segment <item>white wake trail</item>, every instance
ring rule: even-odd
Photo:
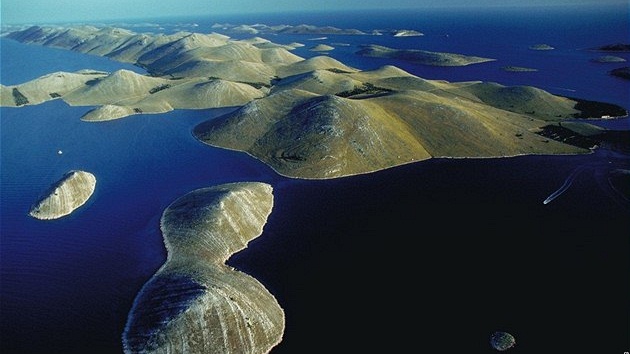
[[[561,187],[546,198],[543,202],[545,205],[551,202],[563,193],[570,187],[574,180],[580,172],[581,172],[587,167],[583,165],[576,168],[567,178],[564,183]]]

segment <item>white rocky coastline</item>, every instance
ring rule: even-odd
[[[62,179],[55,183],[43,198],[33,205],[29,213],[32,217],[43,220],[48,220],[57,219],[70,214],[75,210],[86,203],[93,193],[96,185],[96,177],[92,174],[88,172],[78,170],[76,171],[71,171],[64,175]]]

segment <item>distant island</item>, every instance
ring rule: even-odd
[[[624,79],[630,80],[630,67],[626,66],[626,67],[617,68],[612,70],[609,72],[610,74],[611,75]]]
[[[389,32],[395,37],[406,37],[419,36],[423,36],[424,34],[418,31],[412,30],[406,30],[402,29],[404,30],[393,30]]]
[[[601,56],[597,58],[593,59],[593,62],[604,63],[613,63],[626,62],[626,59],[616,56],[608,55],[604,55],[606,56]]]
[[[216,31],[220,31],[226,33],[259,35],[257,34],[287,34],[310,35],[381,35],[388,34],[394,37],[399,37],[420,36],[424,35],[422,32],[411,29],[376,29],[369,31],[364,31],[356,29],[345,29],[329,26],[318,26],[305,24],[297,25],[289,25],[285,24],[277,25],[255,24],[242,24],[238,25],[226,23],[215,23],[210,27]]]
[[[547,44],[536,44],[530,46],[529,49],[534,50],[541,50],[539,51],[551,50],[555,49],[555,48]]]
[[[206,144],[246,152],[266,163],[280,174],[291,177],[315,179],[334,178],[370,172],[436,157],[499,157],[532,154],[571,154],[588,153],[593,146],[567,143],[567,136],[580,135],[579,130],[563,128],[563,136],[544,134],[548,127],[566,119],[612,117],[628,115],[623,107],[554,95],[538,88],[525,86],[507,87],[495,83],[478,81],[454,83],[438,80],[425,80],[389,64],[368,72],[355,69],[325,55],[305,59],[291,53],[290,48],[258,37],[238,41],[217,33],[206,34],[182,32],[171,35],[139,34],[118,28],[83,26],[68,28],[36,26],[9,33],[5,37],[23,42],[63,48],[137,64],[146,69],[150,75],[142,75],[124,70],[108,73],[86,70],[74,73],[53,73],[20,85],[2,86],[2,106],[18,107],[59,98],[72,105],[98,106],[80,119],[93,122],[120,118],[135,114],[157,113],[184,108],[241,107],[231,113],[198,125],[193,135]],[[408,49],[401,50],[367,44],[358,55],[400,59],[428,65],[459,66],[487,62],[495,59]]]
[[[512,72],[535,72],[539,70],[537,69],[524,67],[514,66],[505,66],[501,68],[505,71]]]
[[[595,51],[612,52],[630,52],[630,44],[626,43],[615,43],[611,44],[608,44],[593,48],[591,49]]]
[[[325,52],[330,51],[336,49],[330,45],[320,44],[316,46],[315,46],[310,49],[312,51],[321,52]]]
[[[66,173],[59,181],[55,182],[39,201],[34,204],[29,213],[29,215],[37,219],[46,220],[57,219],[70,214],[78,208],[86,203],[93,193],[96,185],[96,179],[94,175],[85,171],[76,170]]]
[[[222,31],[227,33],[256,34],[274,33],[279,34],[292,34],[315,35],[329,34],[344,35],[366,35],[366,32],[356,29],[345,29],[329,26],[325,26],[321,27],[317,26],[304,24],[298,25],[288,25],[284,24],[280,25],[272,25],[258,24],[246,25],[248,24],[235,25],[227,23],[215,23],[211,28],[218,31]]]
[[[418,64],[436,66],[463,66],[497,60],[494,59],[450,53],[435,52],[413,49],[395,49],[378,45],[366,45],[355,54],[363,56],[395,59],[404,60]]]
[[[161,228],[168,253],[167,261],[145,285],[135,299],[123,335],[124,353],[267,353],[280,342],[283,336],[285,324],[284,312],[274,297],[264,286],[251,276],[225,265],[225,261],[233,254],[247,247],[248,242],[260,235],[273,207],[272,186],[251,181],[214,186],[193,191],[179,198],[166,208],[161,219]]]

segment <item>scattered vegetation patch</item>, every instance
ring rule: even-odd
[[[53,92],[48,94],[51,96],[49,97],[54,98],[59,98],[62,96],[59,93]]]
[[[585,148],[592,148],[600,143],[599,141],[592,138],[577,133],[569,129],[564,127],[563,128],[560,122],[558,125],[548,125],[543,127],[537,134],[553,140],[580,147]]]
[[[582,135],[562,126],[562,122],[555,125],[548,125],[544,127],[537,134],[541,135],[553,140],[559,141],[576,146],[586,148],[592,148],[597,146],[624,153],[630,153],[630,131],[622,130],[604,130],[599,133],[591,135]]]
[[[247,84],[257,89],[260,89],[264,87],[269,88],[272,86],[270,85],[265,83],[259,82],[254,83],[248,82],[238,82],[240,83]]]
[[[378,87],[370,83],[364,83],[361,87],[356,87],[352,90],[340,92],[335,95],[346,98],[357,95],[361,94],[365,94],[370,95],[391,92],[392,90],[384,88]]]
[[[303,157],[298,155],[289,155],[283,152],[278,158],[285,161],[303,161],[307,160]]]
[[[102,78],[94,78],[96,79],[89,80],[85,82],[85,85],[92,86],[93,86],[98,83],[101,79]]]
[[[134,112],[140,114],[144,112],[139,108],[134,108],[133,110]]]
[[[152,94],[156,93],[163,90],[170,88],[172,86],[169,84],[164,84],[157,86],[149,90],[149,93]]]
[[[29,101],[17,88],[13,88],[12,92],[15,104],[17,105],[15,106],[20,106],[25,105],[29,103]]]
[[[329,69],[324,69],[326,70],[334,73],[338,73],[342,74],[351,73],[351,72],[336,68],[327,68]]]
[[[581,112],[573,115],[574,118],[605,118],[622,117],[628,115],[628,113],[626,109],[620,106],[613,104],[603,102],[599,102],[580,99],[576,98],[568,97],[572,100],[577,101],[577,104],[573,107]]]

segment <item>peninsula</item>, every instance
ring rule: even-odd
[[[49,190],[45,193],[44,197],[34,204],[29,213],[32,217],[43,220],[48,220],[57,219],[70,214],[76,209],[85,204],[92,195],[95,189],[96,183],[96,179],[94,175],[88,172],[78,170],[66,173],[60,180],[53,184]]]
[[[161,219],[161,228],[168,254],[167,261],[144,286],[136,298],[129,315],[123,337],[124,353],[205,353],[210,354],[267,353],[282,340],[285,324],[284,312],[275,299],[264,286],[251,276],[225,265],[225,261],[233,254],[246,247],[248,242],[260,235],[273,207],[272,187],[268,184],[253,182],[240,182],[221,185],[195,190],[174,201],[164,212]]]

